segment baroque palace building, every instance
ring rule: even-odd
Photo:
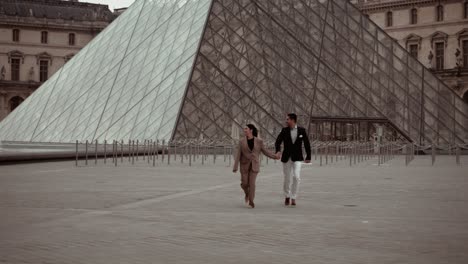
[[[432,71],[468,103],[468,0],[351,0],[362,12],[383,29],[413,56]]]
[[[0,121],[4,118],[20,104],[44,82],[57,71],[71,58],[109,24],[115,16],[106,5],[83,3],[76,1],[48,0],[0,0]]]

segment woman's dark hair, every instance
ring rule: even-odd
[[[258,135],[258,131],[256,127],[252,124],[247,124],[246,126],[250,129],[252,130],[252,135],[255,137],[259,136]]]

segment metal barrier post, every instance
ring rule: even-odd
[[[328,165],[328,156],[329,148],[328,143],[325,148],[325,164]]]
[[[229,166],[232,166],[232,162],[234,158],[234,151],[235,145],[231,145],[230,149],[229,162]]]
[[[431,155],[432,157],[432,165],[434,165],[436,157],[436,150],[434,142],[432,145]]]
[[[162,143],[162,149],[161,158],[162,162],[164,162],[165,152],[165,140],[163,140]]]
[[[353,162],[355,166],[357,162],[357,147],[355,142],[353,145]]]
[[[131,160],[131,141],[129,138],[128,147],[128,162],[132,161]]]
[[[378,149],[377,153],[378,151],[377,155],[378,153],[378,166],[382,165],[381,164],[381,148],[380,143],[377,148],[378,148],[377,151]]]
[[[192,144],[190,144],[189,147],[188,151],[189,149],[189,165],[191,168],[192,164]]]
[[[104,140],[104,164],[106,164],[107,160],[107,140]]]
[[[338,162],[339,154],[339,147],[337,143],[335,146],[335,162],[339,163]]]
[[[79,145],[78,140],[76,140],[76,153],[75,166],[78,166],[78,155],[79,157],[78,150],[78,143]]]
[[[177,142],[173,142],[174,150],[174,161],[177,161]],[[183,156],[183,152],[181,149],[181,153]]]
[[[135,160],[135,142],[136,141],[132,140],[132,154],[131,152],[132,160],[132,165],[134,164]]]
[[[138,162],[139,158],[139,141],[137,138],[136,145],[136,159]]]
[[[403,147],[403,150],[405,154],[405,166],[408,166],[409,162],[409,156],[407,144],[406,143]]]
[[[322,154],[321,147],[319,148],[320,156],[320,166],[322,166]]]
[[[121,162],[123,165],[124,151],[124,149],[123,151],[124,147],[124,142],[125,141],[121,140]]]
[[[153,143],[152,145],[152,140],[148,140],[148,146],[147,159],[147,163],[150,164],[150,161],[152,157],[152,149]]]
[[[146,156],[145,158],[146,150],[146,140],[147,142],[146,138],[144,141],[143,148],[143,157],[142,158],[144,162],[145,160]]]
[[[167,156],[167,164],[170,165],[171,151],[171,143],[172,142],[168,141],[167,146],[168,151]]]
[[[112,143],[112,164],[116,163],[115,162],[115,140],[113,140]]]
[[[152,152],[153,158],[152,156],[153,162],[153,167],[155,167],[156,163],[155,165],[156,161],[155,152],[157,153],[157,150],[156,141],[153,141],[153,154]]]
[[[186,146],[182,148],[181,153],[180,151],[181,164],[183,164],[184,156],[184,152],[186,152],[186,150],[187,144]]]
[[[85,164],[87,167],[88,163],[88,140],[86,140],[85,155]]]
[[[97,152],[98,144],[98,140],[96,140],[95,143],[95,165],[97,165],[98,153]]]
[[[159,141],[157,138],[156,143],[156,150],[155,148],[156,154],[156,159],[159,159],[158,154],[159,156],[159,149],[158,151],[159,147]]]
[[[212,149],[213,149],[212,153],[213,151],[213,164],[216,164],[216,145],[214,145]]]
[[[203,145],[201,151],[202,161],[202,165],[204,165],[205,159],[205,155],[203,149],[204,151]]]

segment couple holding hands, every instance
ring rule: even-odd
[[[301,166],[304,159],[302,150],[304,145],[306,152],[305,163],[310,163],[311,159],[311,148],[307,133],[305,129],[297,126],[297,115],[292,113],[287,115],[286,121],[287,127],[283,128],[281,132],[278,136],[275,143],[276,154],[273,153],[266,149],[262,140],[257,138],[258,132],[256,127],[249,123],[244,129],[245,137],[241,139],[237,148],[234,165],[233,172],[237,172],[240,164],[241,186],[245,194],[245,200],[252,208],[256,207],[254,203],[256,183],[256,178],[259,172],[260,164],[260,155],[261,153],[273,159],[281,159],[283,166],[284,181],[283,188],[286,206],[296,206],[296,201],[300,180],[300,176]],[[281,151],[281,144],[285,145],[282,153]]]

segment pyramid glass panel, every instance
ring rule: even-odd
[[[167,130],[173,130],[184,92],[187,85],[194,60],[211,3],[209,0],[138,0],[102,32],[0,124],[0,140],[44,142],[72,142],[76,140],[133,139],[138,135],[149,135],[156,137],[169,139],[171,135]],[[150,123],[154,116],[160,118],[161,123]],[[163,123],[166,131],[161,129]]]
[[[423,144],[430,143],[443,144],[468,143],[468,107],[466,103],[371,21],[360,13],[349,1],[334,0],[138,0],[131,7],[90,43],[0,124],[0,140],[44,142],[69,142],[91,140],[199,139],[203,138],[232,140],[246,123],[254,123],[259,127],[261,137],[273,141],[282,126],[286,113],[295,112],[314,139],[322,139],[324,135],[333,140],[364,140],[377,130],[377,124],[386,128],[398,138]],[[357,137],[348,138],[350,124]]]
[[[404,139],[420,143],[434,142],[441,144],[468,142],[468,116],[467,105],[445,85],[416,61],[384,32],[364,16],[350,3],[340,0],[312,1],[298,0],[294,1],[272,0],[268,1],[248,0],[214,0],[186,97],[176,127],[175,138],[230,138],[233,126],[240,128],[250,122],[259,126],[263,138],[274,140],[287,112],[296,112],[311,134],[320,133],[320,128],[314,129],[314,119],[342,119],[349,123],[358,120],[381,120]]]

